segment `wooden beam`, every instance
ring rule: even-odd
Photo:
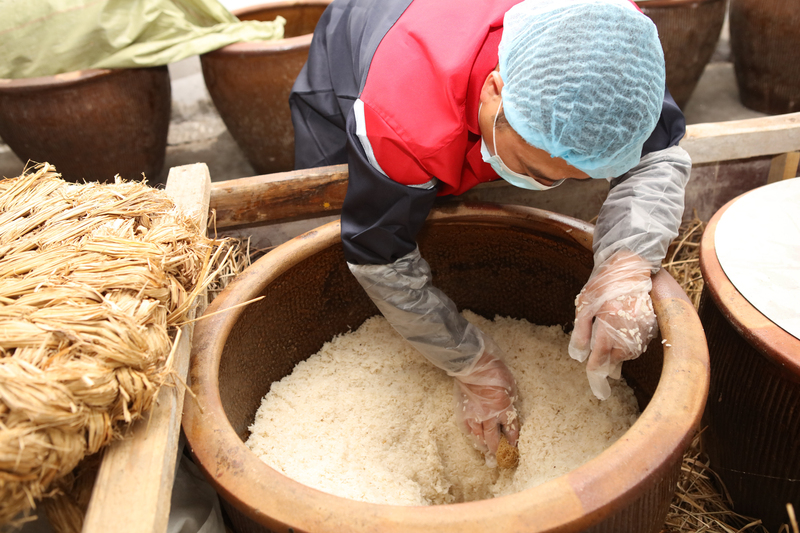
[[[249,224],[265,224],[338,214],[346,192],[348,172],[346,164],[303,170],[270,174],[213,183],[211,191],[211,207],[215,212],[215,222],[217,228]]]
[[[767,183],[773,183],[779,181],[796,177],[798,174],[798,167],[800,163],[800,152],[790,152],[774,157],[771,163]]]
[[[83,533],[163,533],[167,529],[178,449],[184,394],[184,388],[164,386],[159,392],[156,403],[148,417],[135,423],[128,438],[112,443],[105,451],[83,527]],[[208,169],[204,163],[171,168],[165,189],[178,206],[206,227],[211,185]],[[185,382],[188,371],[193,323],[182,327],[180,337],[174,349],[173,369]],[[205,309],[205,294],[197,299],[189,319]]]
[[[741,159],[792,152],[800,150],[800,112],[781,115],[734,121],[689,125],[686,129],[686,134],[680,144],[690,155],[694,164],[698,164]]]

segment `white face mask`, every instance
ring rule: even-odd
[[[497,117],[502,106],[502,99],[494,118],[492,131],[494,154],[493,156],[489,153],[488,148],[482,136],[481,137],[481,154],[484,162],[490,164],[496,173],[503,179],[515,186],[525,189],[537,191],[542,191],[551,189],[561,184],[564,180],[556,181],[553,185],[549,186],[543,185],[531,177],[527,175],[517,173],[508,168],[502,160],[497,154],[495,129]],[[482,104],[479,107],[479,115]]]

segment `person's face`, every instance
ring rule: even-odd
[[[494,129],[497,154],[494,153],[493,134],[492,130],[495,116],[501,104],[501,90],[504,83],[496,69],[488,75],[480,94],[481,106],[478,118],[481,134],[489,150],[492,155],[499,155],[508,168],[517,173],[528,175],[543,185],[550,186],[561,179],[590,179],[587,174],[570,165],[564,159],[551,157],[549,153],[530,145],[506,123]]]

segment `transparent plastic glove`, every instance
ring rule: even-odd
[[[569,346],[569,353],[572,358],[582,362],[588,358],[586,370],[591,389],[597,398],[603,400],[608,398],[611,392],[607,378],[619,379],[623,362],[640,356],[646,349],[649,342],[655,337],[657,330],[656,318],[649,293],[652,287],[651,263],[628,251],[621,249],[600,265],[596,266],[590,278],[576,299],[576,320]]]
[[[652,274],[658,271],[670,243],[677,236],[684,210],[685,188],[691,174],[691,159],[686,151],[677,145],[666,149],[648,154],[641,158],[640,163],[623,176],[611,181],[611,189],[600,211],[594,232],[593,245],[595,266],[603,263],[619,250],[629,250],[650,263]]]
[[[494,467],[496,453],[502,431],[511,445],[515,446],[518,438],[519,424],[513,404],[516,394],[516,386],[512,375],[501,359],[502,353],[491,338],[465,319],[459,312],[454,302],[432,285],[430,267],[416,249],[389,265],[356,265],[348,263],[350,269],[377,307],[397,331],[433,364],[455,378],[456,417],[463,432],[472,437],[475,445],[485,453],[488,465]]]
[[[348,263],[348,267],[384,316],[400,334],[426,357],[431,363],[453,375],[471,367],[484,350],[483,337],[479,329],[467,321],[459,312],[454,302],[440,290],[433,286],[430,266],[421,256],[418,248],[391,264],[383,265],[355,265]]]
[[[454,376],[454,393],[456,418],[462,430],[471,437],[476,447],[485,453],[487,466],[496,467],[496,454],[501,434],[505,434],[510,445],[515,446],[518,440],[520,423],[513,403],[516,399],[516,383],[510,371],[500,358],[502,353],[490,337],[484,334],[485,349],[482,355],[470,369]]]

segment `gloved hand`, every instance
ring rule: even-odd
[[[569,353],[572,358],[582,362],[588,357],[586,372],[592,390],[596,397],[602,400],[607,399],[611,392],[607,378],[620,379],[622,361],[638,358],[646,349],[648,344],[657,334],[657,323],[649,293],[652,287],[651,277],[651,264],[625,249],[615,253],[600,265],[596,266],[590,278],[576,299],[576,319],[569,346]]]
[[[515,446],[518,440],[520,423],[513,403],[516,399],[516,383],[510,371],[500,358],[502,352],[488,335],[484,334],[484,352],[470,370],[454,375],[455,414],[461,428],[467,435],[471,436],[475,445],[485,453],[487,466],[496,467],[496,454],[501,434],[505,434],[510,445]]]

